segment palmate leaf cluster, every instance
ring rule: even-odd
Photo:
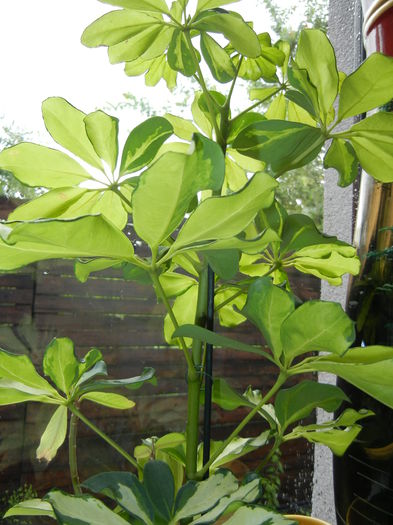
[[[91,273],[115,266],[122,269],[125,278],[152,286],[168,312],[163,325],[167,342],[181,350],[187,364],[188,408],[187,433],[146,439],[130,463],[139,470],[139,478],[126,474],[121,491],[113,488],[122,475],[114,474],[88,481],[85,485],[114,499],[119,506],[113,511],[90,496],[72,497],[52,490],[43,501],[28,503],[20,512],[45,513],[63,523],[123,523],[132,516],[135,523],[211,522],[208,513],[225,512],[232,497],[241,492],[243,504],[227,522],[282,523],[284,518],[269,515],[259,507],[249,507],[245,487],[233,482],[230,492],[219,494],[211,506],[181,515],[194,496],[221,477],[232,480],[234,476],[219,468],[268,442],[272,455],[284,441],[300,438],[329,446],[336,454],[343,454],[361,430],[358,422],[372,413],[348,409],[333,421],[319,426],[301,423],[316,407],[335,412],[347,398],[339,388],[306,381],[286,390],[281,389],[294,375],[331,371],[392,408],[393,349],[388,347],[350,348],[354,341],[354,325],[338,304],[314,300],[300,305],[291,290],[289,272],[292,268],[339,286],[345,273],[356,274],[360,264],[353,246],[319,232],[312,219],[302,214],[289,214],[275,198],[280,176],[302,167],[318,157],[327,141],[332,141],[323,163],[338,170],[340,186],[351,184],[361,164],[377,181],[392,182],[393,114],[377,113],[336,133],[337,124],[382,105],[393,97],[393,59],[380,54],[372,55],[349,77],[338,71],[334,51],[324,32],[313,29],[302,31],[294,60],[290,60],[290,45],[280,41],[275,46],[268,35],[255,33],[251,24],[216,0],[199,0],[192,15],[186,0],[175,1],[170,8],[164,0],[105,0],[116,8],[91,24],[81,37],[86,46],[107,46],[111,62],[124,62],[127,74],[144,74],[148,86],[163,79],[172,87],[178,75],[192,76],[200,86],[191,105],[193,121],[169,114],[151,117],[131,131],[123,147],[118,142],[118,120],[102,111],[86,114],[58,96],[43,102],[43,117],[48,130],[62,151],[25,142],[0,152],[0,168],[12,171],[19,180],[33,187],[44,186],[49,192],[17,208],[0,226],[0,268],[8,272],[39,260],[65,258],[74,260],[77,279],[86,281]],[[251,388],[241,395],[222,379],[214,379],[213,401],[227,410],[245,406],[250,411],[231,436],[221,442],[212,442],[210,459],[202,466],[202,451],[198,439],[200,393],[205,374],[204,343],[258,355],[277,369],[277,380],[268,392]],[[54,342],[60,357],[62,344],[69,348],[60,363],[47,357],[43,368],[63,395],[37,374],[25,357],[0,354],[0,359],[23,362],[38,383],[11,380],[5,367],[0,373],[5,403],[32,400],[58,404],[55,425],[63,430],[67,408],[84,396],[96,402],[105,401],[100,388],[106,381],[93,381],[92,390],[80,390],[82,362],[76,359],[68,342]],[[249,345],[205,329],[208,264],[214,271],[215,310],[221,326],[234,326],[249,319],[261,333],[262,345]],[[236,115],[231,113],[231,99],[237,78],[264,81],[250,92],[252,104]],[[253,416],[263,418],[268,430],[256,438],[238,436]],[[203,61],[216,81],[230,86],[226,94],[207,88],[201,65]],[[156,468],[167,481],[162,491],[152,496],[148,473]],[[129,229],[149,248],[149,256],[140,256],[128,237]],[[130,406],[130,401],[111,397],[112,405]],[[265,114],[255,110],[268,104]],[[210,470],[210,479],[198,484]],[[189,483],[180,488],[184,474]],[[125,385],[118,379],[110,387]]]

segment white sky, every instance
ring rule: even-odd
[[[30,131],[42,141],[45,137],[45,131],[41,117],[41,101],[50,96],[61,96],[86,113],[104,106],[107,102],[116,103],[123,99],[122,93],[131,92],[138,96],[151,97],[154,106],[159,105],[162,99],[168,100],[170,95],[162,81],[156,88],[145,88],[143,78],[127,77],[123,71],[123,65],[110,65],[106,53],[106,48],[90,49],[83,46],[80,42],[80,37],[85,27],[104,13],[116,8],[107,4],[103,4],[96,0],[0,0],[0,118],[0,124],[13,124],[21,130]],[[253,20],[255,29],[259,32],[269,30],[269,18],[261,7],[257,7],[257,0],[242,0],[231,7],[235,10],[239,10],[247,20]],[[295,3],[290,0],[280,0],[280,7]],[[129,128],[135,127],[130,123]]]

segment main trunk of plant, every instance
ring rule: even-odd
[[[348,293],[347,311],[356,323],[357,335],[356,345],[393,345],[393,230],[388,228],[393,228],[393,185],[379,183],[363,172],[360,188],[354,240],[362,262],[360,274],[351,280]],[[374,523],[381,525],[393,524],[393,411],[347,383],[339,379],[338,384],[347,393],[355,409],[367,408],[375,412],[375,417],[364,419],[363,430],[343,458],[334,458],[336,512],[338,525],[363,525]],[[380,51],[393,56],[393,9],[386,9],[373,25],[369,26],[369,32],[365,36],[367,52]],[[369,14],[378,7],[376,2],[363,1],[364,12]],[[386,111],[392,107],[381,108]]]

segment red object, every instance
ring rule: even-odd
[[[375,22],[371,27],[365,37],[365,41],[367,53],[369,55],[374,52],[380,52],[393,57],[393,7],[386,10]]]

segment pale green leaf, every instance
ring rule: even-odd
[[[56,455],[59,448],[64,442],[66,438],[67,426],[67,418],[68,410],[66,406],[63,405],[58,407],[52,416],[44,432],[41,437],[40,443],[37,449],[36,454],[37,459],[44,461],[49,463]]]
[[[159,21],[151,24],[141,31],[118,43],[110,46],[108,50],[109,61],[113,64],[135,60],[143,55],[147,52],[154,42],[159,36],[162,29],[161,22]],[[156,56],[160,56],[162,52],[160,48],[157,52]],[[149,56],[150,59],[155,58],[154,56]]]
[[[367,112],[390,101],[393,97],[393,58],[379,53],[372,53],[356,71],[344,79],[342,84],[339,102],[338,119],[342,120],[346,118]]]
[[[261,46],[256,34],[247,23],[243,20],[241,16],[233,12],[209,11],[204,11],[198,15],[194,22],[193,27],[203,32],[219,33],[224,35],[238,52],[246,56],[253,57],[258,57],[261,53]]]
[[[179,29],[176,29],[173,34],[168,50],[167,57],[169,66],[174,70],[179,72],[188,77],[192,76],[196,70],[196,66],[193,55],[190,49],[186,38],[184,32]]]
[[[113,173],[117,164],[118,148],[118,119],[107,114],[99,110],[87,115],[84,120],[85,121],[86,133],[98,156],[105,161]]]
[[[264,87],[260,88],[251,88],[249,91],[249,96],[250,100],[257,100],[264,101],[269,99],[274,95],[277,93],[278,89],[277,87]]]
[[[159,275],[159,279],[160,283],[164,290],[166,296],[171,297],[180,295],[186,291],[192,286],[196,284],[195,279],[183,274],[172,272],[166,272]]]
[[[73,220],[44,220],[16,225],[6,240],[0,242],[0,265],[3,270],[14,269],[39,260],[62,258],[100,257],[111,258],[117,261],[133,261],[133,248],[129,239],[102,216],[89,216]]]
[[[238,0],[198,0],[196,11],[198,13],[203,10],[212,9],[225,5],[236,2],[240,1]]]
[[[364,170],[378,181],[385,182],[393,182],[393,172],[392,168],[393,158],[393,113],[379,112],[367,118],[352,126],[349,131],[345,133],[345,138],[349,139]]]
[[[254,525],[294,525],[298,522],[287,518],[272,511],[267,510],[260,507],[251,507],[243,506],[234,513],[225,523],[228,525],[237,525],[241,524]]]
[[[325,121],[334,102],[338,93],[339,80],[334,50],[329,40],[323,31],[316,29],[306,29],[301,32],[296,55],[296,62],[299,67],[306,70],[310,80],[317,90],[320,109]]]
[[[79,362],[75,355],[73,342],[67,338],[54,338],[46,348],[43,360],[43,370],[45,375],[50,377],[51,379],[57,387],[68,396],[70,389],[79,377]]]
[[[167,14],[169,12],[165,0],[98,0],[105,3],[116,6],[123,7],[130,10],[136,10],[156,12],[165,13]]]
[[[59,188],[76,185],[91,178],[89,174],[80,164],[63,152],[45,146],[29,143],[21,143],[0,152],[0,168],[11,172],[21,183],[34,187]]]
[[[47,502],[37,498],[33,499],[27,500],[20,502],[15,505],[4,514],[4,518],[7,518],[15,516],[47,516],[55,519],[55,515],[53,511],[52,506]]]
[[[100,258],[89,261],[84,262],[80,261],[76,261],[74,268],[76,278],[82,283],[86,282],[91,273],[94,272],[104,270],[119,265],[119,261],[111,259]]]
[[[124,410],[129,409],[135,406],[135,403],[124,396],[119,394],[102,392],[90,392],[81,396],[79,400],[86,400],[108,407],[115,409]]]
[[[191,120],[180,117],[167,113],[163,117],[172,125],[174,134],[179,138],[187,141],[191,141],[193,134],[198,132],[198,129],[194,125]]]
[[[196,311],[198,291],[198,285],[193,285],[184,293],[176,298],[173,304],[172,309],[175,317],[179,325],[190,324],[194,323]],[[176,337],[173,336],[175,328],[168,313],[164,320],[164,332],[165,340],[170,344],[176,344]],[[186,344],[192,342],[187,337]]]
[[[38,374],[29,358],[25,355],[18,355],[9,353],[3,350],[0,350],[0,376],[1,380],[9,380],[37,390],[29,393],[45,394],[59,398],[57,391],[43,378]],[[30,392],[27,389],[26,392]]]
[[[13,404],[22,403],[27,401],[47,403],[48,404],[61,404],[63,400],[60,396],[54,397],[45,390],[31,387],[19,382],[8,379],[0,379],[0,406],[5,406]]]
[[[209,198],[202,202],[190,217],[180,231],[175,242],[171,247],[171,251],[175,251],[186,245],[219,239],[227,239],[236,235],[246,228],[260,209],[271,205],[274,197],[274,192],[277,182],[271,177],[264,173],[257,173],[242,190],[229,196]]]
[[[159,22],[156,17],[145,13],[132,11],[128,9],[112,11],[105,14],[96,20],[85,29],[82,35],[81,40],[83,44],[89,47],[102,46],[100,45],[111,46],[117,44],[131,37],[149,27]]]
[[[277,120],[285,120],[286,115],[287,111],[287,104],[284,93],[279,93],[273,100],[270,104],[265,114],[266,118],[270,120],[274,119]]]
[[[42,113],[46,128],[52,137],[58,144],[96,168],[104,170],[100,159],[93,147],[87,135],[84,121],[86,114],[76,108],[63,98],[59,97],[52,97],[45,100],[42,104]]]

